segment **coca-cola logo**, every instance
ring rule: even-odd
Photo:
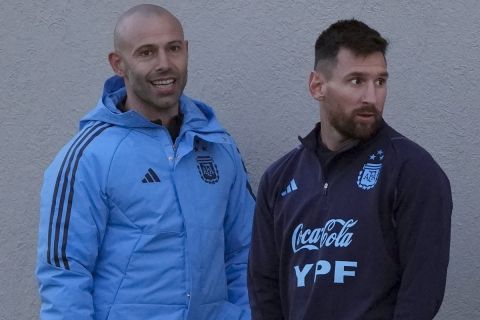
[[[358,220],[350,219],[346,221],[342,219],[331,219],[326,222],[324,226],[314,229],[305,228],[303,224],[299,224],[295,229],[292,235],[292,240],[291,240],[293,252],[295,253],[303,249],[310,250],[318,250],[323,247],[327,247],[331,246],[338,247],[348,247],[352,241],[353,233],[349,230],[355,226]]]

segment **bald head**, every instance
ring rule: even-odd
[[[162,7],[156,5],[150,4],[141,4],[131,8],[122,14],[119,18],[115,27],[114,34],[114,47],[115,51],[121,51],[124,47],[127,36],[129,29],[133,28],[135,23],[141,20],[140,18],[146,18],[157,17],[168,20],[175,28],[179,29],[183,37],[183,28],[179,20],[172,14],[167,10]]]
[[[165,9],[155,5],[143,4],[131,8],[120,16],[116,25],[114,35],[114,51],[109,53],[108,58],[110,64],[116,75],[123,78],[126,91],[126,99],[124,103],[125,110],[134,110],[150,120],[160,120],[166,124],[179,112],[179,100],[185,87],[188,76],[188,41],[185,40],[182,26],[178,19]]]

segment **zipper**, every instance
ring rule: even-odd
[[[173,155],[171,161],[172,159],[173,165],[174,168],[177,158],[177,154],[178,146],[181,136],[183,133],[184,132],[180,132],[178,136],[176,138],[174,142],[168,131],[167,129],[167,131],[168,135],[172,144]]]
[[[168,155],[168,158],[171,172],[174,173],[177,160],[177,154],[178,146],[180,138],[180,133],[177,137],[174,142],[168,131],[169,130],[164,127],[164,129],[167,133],[168,139],[170,140],[173,153]]]
[[[323,193],[325,197],[327,194],[328,187],[328,185],[329,187],[328,182],[325,182],[323,186]]]
[[[178,145],[177,144],[179,140],[180,136],[179,136],[174,140],[176,141],[172,143],[173,153],[174,151],[174,156],[176,156],[176,153]]]
[[[174,142],[167,128],[163,127],[163,128],[167,133],[167,135],[170,140],[172,148],[173,154],[172,156],[168,156],[169,164],[171,167],[171,171],[173,188],[182,221],[184,233],[184,251],[185,259],[184,257],[185,269],[185,292],[187,312],[184,318],[187,318],[191,303],[192,287],[192,283],[190,269],[190,260],[188,248],[188,234],[185,219],[178,195],[175,176],[175,168],[177,157],[178,143],[179,145],[180,137],[184,133],[180,131]]]

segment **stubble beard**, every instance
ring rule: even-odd
[[[156,95],[154,91],[150,86],[148,79],[138,77],[132,73],[130,75],[130,79],[134,79],[134,82],[131,82],[132,86],[132,91],[141,102],[145,105],[149,107],[158,111],[162,111],[178,106],[179,102],[179,99],[183,92],[185,85],[186,85],[187,75],[181,78],[177,77],[176,78],[177,81],[184,81],[180,85],[180,89],[179,91],[167,96],[160,96]]]
[[[354,111],[350,115],[342,113],[332,115],[331,120],[331,125],[341,134],[346,138],[351,139],[360,140],[364,141],[369,139],[378,131],[382,119],[382,115],[376,110],[374,106],[366,106]],[[367,123],[358,121],[355,119],[357,114],[362,112],[370,112],[374,114],[373,121]]]

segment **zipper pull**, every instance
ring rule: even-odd
[[[324,191],[324,195],[327,195],[328,183],[329,182],[325,182],[323,187]]]

